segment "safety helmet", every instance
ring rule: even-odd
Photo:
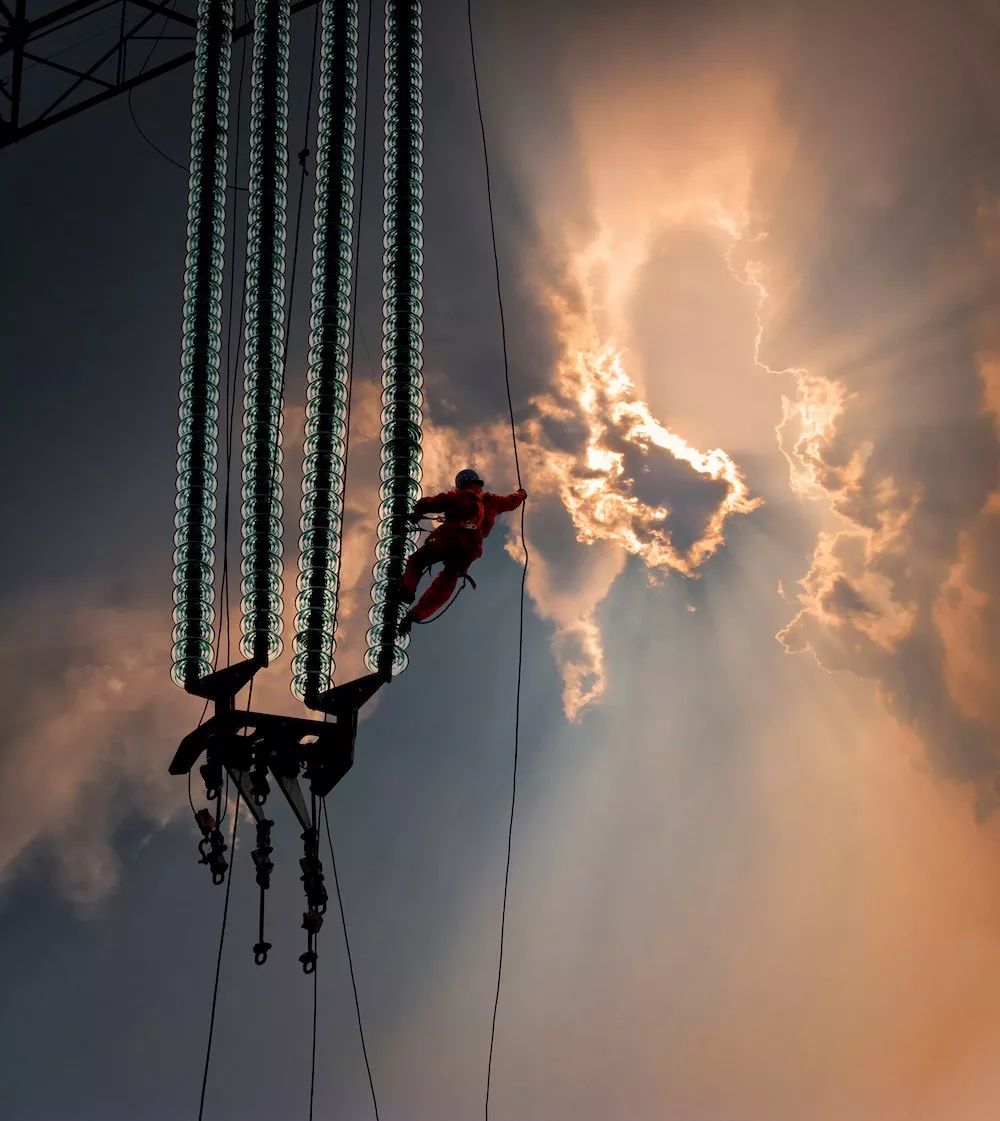
[[[484,481],[476,470],[471,468],[460,470],[455,478],[455,484],[456,488],[462,488],[474,485],[484,486]]]

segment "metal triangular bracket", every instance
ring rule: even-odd
[[[372,673],[330,689],[306,701],[307,706],[315,711],[320,711],[333,716],[340,722],[342,718],[355,715],[390,678],[380,673]]]
[[[253,658],[218,670],[201,678],[185,687],[185,691],[193,695],[216,702],[235,697],[252,679],[257,672],[266,664],[259,659]]]

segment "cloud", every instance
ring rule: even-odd
[[[563,675],[563,705],[568,718],[576,719],[603,695],[606,685],[604,652],[597,612],[626,563],[627,554],[619,545],[598,539],[581,549],[577,530],[557,491],[542,489],[531,502],[527,525],[531,559],[527,587],[539,614],[554,624],[553,650]],[[508,538],[508,551],[519,560],[516,541]]]
[[[752,512],[761,502],[751,498],[744,478],[730,456],[718,449],[703,453],[659,422],[636,396],[635,387],[624,368],[621,355],[595,343],[592,349],[568,350],[557,371],[553,392],[533,398],[531,414],[525,425],[526,441],[538,463],[536,477],[558,493],[582,542],[606,541],[641,559],[651,573],[675,572],[694,577],[702,563],[724,543],[724,523],[731,514]],[[550,434],[559,430],[577,437],[561,443]]]
[[[764,150],[755,173],[754,223],[736,256],[746,281],[758,289],[760,315],[759,362],[765,370],[793,375],[797,390],[786,399],[778,434],[795,494],[821,503],[833,517],[832,528],[823,530],[798,595],[799,612],[777,636],[790,652],[809,651],[826,669],[850,671],[874,680],[890,711],[920,734],[938,771],[976,784],[984,812],[996,802],[1000,727],[988,680],[1000,656],[995,563],[998,464],[995,309],[990,298],[998,277],[996,200],[983,188],[1000,177],[1000,159],[973,138],[972,129],[985,126],[982,95],[997,96],[995,68],[985,63],[975,22],[928,6],[893,25],[891,38],[884,37],[886,13],[851,5],[820,20],[801,55],[783,68],[779,97],[784,128],[795,136],[796,161],[789,163]],[[849,66],[853,80],[830,97],[821,78]],[[860,45],[878,41],[878,52]]]
[[[973,524],[961,534],[956,558],[934,604],[934,621],[942,642],[943,671],[948,694],[959,714],[986,727],[1000,728],[1000,695],[995,687],[1000,675],[1000,611],[993,572],[996,557],[1000,555],[1000,494],[995,492]]]
[[[530,538],[537,568],[529,578],[529,589],[542,616],[556,621],[555,650],[564,675],[564,709],[572,720],[604,693],[605,681],[603,652],[596,614],[629,555],[641,560],[651,580],[673,573],[696,578],[703,563],[723,545],[725,521],[732,515],[749,513],[758,506],[735,462],[720,449],[702,453],[658,421],[638,395],[619,354],[592,338],[589,347],[575,349],[578,336],[570,328],[551,391],[533,397],[521,431],[533,490],[559,500],[560,510],[550,501],[534,507]],[[580,543],[590,549],[575,580],[571,556]]]
[[[868,649],[874,658],[897,653],[901,643],[913,630],[917,613],[916,602],[899,602],[892,570],[906,544],[909,517],[905,515],[890,519],[876,530],[861,526],[820,535],[810,570],[800,583],[802,591],[798,597],[802,610],[778,637],[790,651],[809,649],[825,664],[858,658],[862,649]]]
[[[920,734],[940,771],[976,782],[986,808],[993,799],[999,722],[990,684],[998,662],[996,538],[1000,340],[991,294],[1000,275],[1000,158],[979,137],[996,134],[997,76],[974,13],[858,4],[796,12],[787,24],[749,12],[728,23],[700,14],[662,14],[685,50],[665,68],[655,27],[627,57],[611,48],[628,29],[617,25],[562,47],[563,132],[555,168],[537,128],[526,138],[521,165],[538,242],[522,257],[516,299],[534,301],[550,331],[517,407],[529,504],[530,594],[540,615],[551,622],[568,715],[578,717],[606,688],[600,609],[631,558],[652,579],[698,577],[725,541],[731,517],[751,513],[758,502],[740,464],[746,446],[734,438],[746,401],[773,391],[742,388],[731,366],[740,350],[784,397],[769,424],[788,465],[790,487],[824,522],[780,639],[788,649],[875,681],[891,711]],[[47,599],[15,619],[7,684],[52,754],[51,813],[29,814],[21,777],[10,780],[11,806],[0,868],[37,843],[51,843],[79,819],[86,787],[118,822],[105,775],[118,772],[148,800],[153,820],[174,803],[129,745],[146,706],[173,736],[178,695],[160,675],[165,621],[143,609],[81,610]],[[357,385],[338,639],[338,679],[361,667],[376,506],[378,389]],[[478,462],[497,486],[514,485],[509,431],[496,414],[471,432],[443,391],[429,400],[425,486],[446,486],[457,463]],[[698,276],[712,292],[691,322],[671,322],[672,348],[646,345],[639,319],[663,318],[684,292],[656,287],[667,273],[690,280],[707,260],[721,267]],[[62,870],[80,899],[97,896],[116,874],[103,840],[81,832],[81,866]],[[19,652],[34,647],[66,694],[72,719],[51,715]],[[64,618],[70,641],[63,655],[44,650],[30,613]],[[28,728],[17,727],[3,765],[15,771],[32,757]],[[428,351],[428,384],[440,387],[460,371],[438,367]],[[260,683],[274,707],[291,704],[285,683]],[[750,302],[750,318],[723,308],[736,292]],[[688,391],[702,380],[723,388],[710,399]],[[699,408],[678,408],[682,387]],[[294,596],[288,579],[286,626]]]
[[[545,445],[581,540],[611,540],[658,572],[696,569],[749,497],[739,489],[741,441],[723,453],[733,469],[713,526],[711,488],[692,489],[676,461],[652,470],[654,497],[646,491],[643,459],[669,441],[651,440],[639,452],[629,441],[657,425],[705,448],[738,428],[729,396],[739,396],[734,349],[704,345],[703,335],[743,339],[749,363],[775,386],[781,400],[771,422],[792,489],[817,525],[816,546],[797,593],[797,611],[778,636],[786,648],[874,681],[890,712],[920,735],[938,771],[974,782],[990,804],[1000,740],[985,672],[998,663],[994,534],[998,463],[996,293],[1000,239],[1000,154],[981,140],[1000,129],[993,9],[851,2],[833,9],[812,5],[731,5],[721,20],[717,8],[646,10],[625,21],[592,11],[578,34],[560,39],[561,113],[570,126],[559,173],[552,175],[528,101],[520,108],[525,182],[537,208],[536,301],[550,308],[559,357],[547,401],[532,404],[527,424],[533,445]],[[657,304],[685,297],[683,283],[709,284],[703,263],[714,251],[752,304],[753,326],[736,335],[724,283],[715,281],[717,320],[695,299],[692,318],[654,332]],[[705,382],[726,387],[711,365],[729,363],[728,386],[691,419],[692,379],[684,364],[703,360]],[[658,512],[669,505],[675,522],[666,534]],[[591,399],[600,424],[587,425]],[[664,65],[662,43],[676,47]]]
[[[0,676],[9,737],[0,762],[0,880],[30,854],[43,854],[55,861],[58,882],[69,898],[84,908],[98,901],[117,885],[121,860],[112,843],[117,830],[136,818],[162,827],[184,802],[184,795],[166,769],[184,718],[185,700],[169,679],[169,620],[166,613],[139,608],[83,606],[49,594],[9,613]]]
[[[121,870],[120,831],[137,820],[160,828],[188,805],[183,781],[167,774],[167,766],[183,732],[196,723],[202,703],[182,693],[170,680],[170,621],[167,590],[161,608],[151,607],[147,594],[119,603],[107,588],[83,587],[69,593],[43,592],[7,611],[6,638],[0,657],[0,681],[8,734],[0,760],[0,884],[26,863],[39,859],[53,862],[58,885],[68,898],[86,913],[116,888]],[[356,393],[357,436],[351,447],[352,478],[346,506],[338,638],[338,681],[361,673],[378,507],[377,488],[379,393],[366,383]],[[286,536],[284,575],[284,651],[273,672],[260,673],[254,683],[254,707],[265,711],[303,714],[290,692],[288,671],[294,626],[298,531],[295,527],[301,478],[302,407],[291,401],[284,424]],[[238,658],[241,607],[238,587],[231,592],[230,625],[234,660]],[[238,551],[238,526],[233,547]]]
[[[603,694],[606,684],[599,609],[631,556],[654,583],[674,574],[694,579],[724,544],[729,518],[750,513],[759,506],[734,455],[710,444],[699,447],[663,411],[650,405],[648,392],[683,374],[696,380],[704,372],[651,361],[633,344],[637,318],[657,319],[654,266],[668,262],[680,268],[707,244],[725,286],[738,293],[743,279],[726,270],[725,253],[745,227],[748,168],[740,128],[702,111],[691,114],[691,91],[680,102],[667,96],[660,82],[587,69],[594,82],[568,91],[574,143],[563,150],[576,179],[566,169],[549,176],[550,161],[540,157],[523,160],[539,236],[523,263],[523,288],[547,315],[554,348],[551,364],[527,401],[516,400],[525,483],[532,496],[526,526],[533,564],[527,585],[539,614],[555,623],[554,649],[564,677],[564,709],[572,720]],[[754,106],[767,100],[766,85],[744,72],[735,81]],[[488,463],[499,463],[510,436],[501,424],[490,430]],[[704,105],[720,108],[714,74],[688,75],[704,94]],[[707,402],[696,417],[701,432],[712,432],[714,408]],[[754,320],[745,322],[747,361],[752,352]],[[703,334],[710,324],[681,324],[683,334]],[[661,142],[663,130],[675,129],[682,143]],[[674,361],[688,360],[677,348]]]
[[[747,514],[758,506],[735,462],[720,449],[701,452],[658,421],[639,397],[618,353],[579,333],[579,324],[562,302],[566,326],[563,354],[552,373],[551,389],[533,395],[521,417],[518,435],[525,484],[531,496],[525,531],[531,559],[527,588],[540,615],[556,624],[552,647],[564,677],[564,711],[573,720],[602,696],[607,684],[598,611],[630,555],[638,557],[652,580],[673,572],[691,578],[723,544],[725,521],[734,514]],[[458,463],[475,463],[496,486],[509,470],[510,430],[502,421],[481,428],[471,435],[426,422],[425,488],[447,487]],[[520,544],[508,534],[508,553],[519,562],[523,559]]]

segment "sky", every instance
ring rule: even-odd
[[[526,1121],[993,1121],[1000,1105],[1000,715],[999,434],[1000,419],[1000,9],[991,1],[604,3],[474,4],[530,551],[511,884],[491,1099],[492,1117]],[[197,861],[186,787],[165,768],[201,708],[169,682],[170,576],[186,178],[138,137],[123,101],[114,101],[4,151],[0,359],[11,406],[3,411],[2,698],[6,719],[0,750],[0,919],[5,1016],[0,1024],[1,1121],[163,1121],[196,1113],[223,899]],[[361,723],[355,766],[328,801],[380,1115],[456,1121],[482,1110],[496,969],[512,765],[521,543],[513,520],[499,526],[455,610],[411,640],[409,664]],[[425,3],[425,491],[472,462],[499,492],[516,486],[465,9],[457,0]],[[279,814],[268,967],[255,968],[256,895],[241,818],[206,1116],[246,1120],[307,1115],[312,987],[299,971],[301,901],[294,826]],[[357,302],[358,344],[337,680],[360,673],[377,502],[380,321],[381,28],[376,13]],[[337,914],[320,934],[317,1115],[373,1117]],[[289,353],[285,431],[286,563],[293,572],[307,342],[308,193]],[[183,70],[137,91],[133,107],[147,134],[183,164],[188,143],[190,76]],[[294,20],[290,144],[300,148],[312,21]],[[292,713],[286,655],[258,678],[254,706]]]

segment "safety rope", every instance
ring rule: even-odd
[[[230,845],[230,861],[227,873],[223,911],[217,955],[208,1034],[199,1102],[198,1121],[203,1121],[206,1093],[210,1067],[223,954],[226,932],[236,850],[236,839],[239,816],[238,812],[240,792],[237,786],[236,795],[236,806],[233,815],[233,824]]]
[[[318,1000],[318,964],[312,969],[313,985],[312,1020],[312,1032],[309,1099],[308,1121],[313,1121],[314,1115],[315,1082],[316,1066],[317,1042]],[[318,932],[314,939],[314,945],[318,946]]]
[[[131,121],[137,133],[147,146],[165,161],[186,174],[190,172],[190,165],[183,163],[162,149],[144,130],[137,117],[134,106],[133,97],[136,86],[128,90],[127,105]],[[171,14],[175,8],[177,0],[172,0],[164,14],[160,27],[144,60],[137,71],[136,77],[142,76],[160,44]],[[54,58],[108,32],[109,28],[54,53],[49,59]],[[248,188],[235,182],[227,183],[227,189],[238,192],[246,192]],[[244,2],[244,21],[249,23],[249,16],[246,2]],[[242,63],[241,66],[241,80],[240,101],[242,101]],[[245,60],[246,46],[244,39],[243,48],[243,56]],[[234,172],[234,180],[238,178],[238,167]],[[24,67],[24,72],[35,67]]]
[[[288,347],[291,331],[302,218],[305,184],[305,180],[308,174],[308,157],[311,153],[308,146],[310,117],[315,83],[319,36],[321,4],[317,4],[315,11],[309,81],[303,127],[302,147],[298,153],[300,171],[296,213],[296,219],[288,300],[288,314],[286,319],[282,361],[281,396],[282,402],[287,371],[287,361]]]
[[[342,925],[354,999],[361,1046],[369,1082],[375,1121],[379,1121],[379,1114],[372,1072],[367,1049],[355,973],[351,951],[345,912],[338,876],[332,835],[326,803],[324,798],[322,809],[338,903]]]
[[[313,989],[311,1031],[311,1048],[309,1094],[308,1121],[313,1121],[314,1115],[315,1085],[318,1025],[318,954],[316,959],[313,963],[312,969]],[[313,835],[318,838],[319,834],[319,827],[317,798],[314,793],[311,798],[311,820]],[[311,946],[315,953],[318,946],[319,930],[312,933]],[[314,851],[318,858],[318,840]]]
[[[148,136],[141,126],[135,113],[133,101],[134,86],[129,89],[127,97],[127,105],[133,126],[141,138],[149,147],[166,161],[184,172],[189,174],[190,168],[165,152]],[[150,62],[161,41],[168,22],[176,4],[176,0],[172,0],[165,12],[158,31],[137,73],[137,77],[141,76]]]
[[[471,584],[475,590],[476,586],[475,581],[467,573],[462,575],[462,582],[446,605],[436,615],[424,620],[413,620],[414,625],[429,625],[441,619],[451,608],[457,600],[467,584]]]
[[[510,875],[513,830],[516,800],[520,726],[520,709],[522,682],[525,595],[529,556],[525,535],[525,504],[522,502],[520,524],[521,543],[524,556],[520,594],[512,781],[500,930],[496,988],[492,1018],[485,1095],[485,1117],[488,1121],[493,1059],[502,977],[507,905]],[[471,0],[467,0],[467,16],[470,50],[482,146],[502,345],[505,383],[510,423],[513,452],[518,485],[522,486],[514,411],[512,397],[502,289],[492,193],[487,139],[480,92],[473,25]]]

